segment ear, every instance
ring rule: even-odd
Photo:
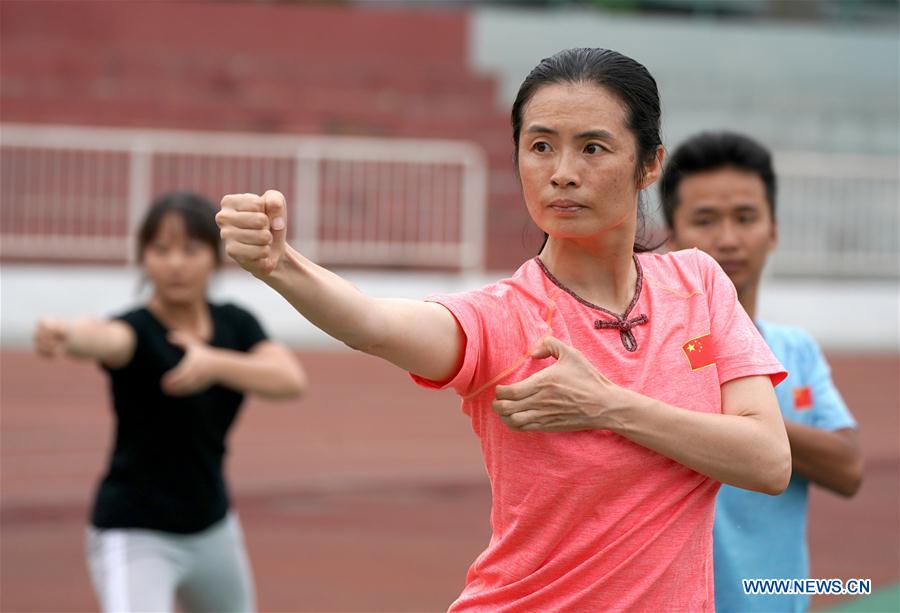
[[[656,182],[662,174],[665,158],[665,150],[663,146],[658,145],[652,160],[645,164],[643,178],[639,186],[641,190],[645,189]]]

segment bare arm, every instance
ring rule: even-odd
[[[777,495],[787,487],[791,471],[790,448],[772,384],[767,376],[752,376],[728,382],[721,387],[723,414],[700,413],[679,408],[615,385],[604,376],[578,351],[549,336],[533,355],[537,358],[556,357],[555,364],[513,385],[497,387],[494,409],[511,428],[524,431],[558,432],[591,429],[610,430],[716,480],[739,487]]]
[[[248,353],[213,347],[183,332],[172,332],[169,336],[169,341],[185,350],[185,355],[176,366],[165,374],[161,381],[162,390],[171,395],[185,395],[194,393],[215,384],[219,384],[241,392],[252,393],[271,398],[293,398],[305,391],[307,384],[305,373],[296,358],[284,347],[271,341],[258,342]]]
[[[850,426],[849,412],[832,378],[830,366],[815,340],[806,335],[801,335],[792,349],[797,352],[803,369],[796,376],[807,388],[812,401],[813,420],[814,426],[786,421],[787,432],[791,443],[793,466],[796,473],[809,481],[846,497],[854,496],[862,483],[863,463],[858,431]],[[845,427],[834,430],[827,430],[819,427],[819,422],[826,424],[840,424]]]
[[[89,317],[83,317],[75,320],[44,318],[38,322],[33,337],[34,346],[37,353],[46,357],[55,357],[66,355],[74,358],[95,360],[113,368],[125,366],[132,358],[136,342],[135,334],[132,328],[123,322],[115,320],[105,321]]]
[[[851,497],[856,494],[862,482],[863,462],[858,433],[855,429],[850,428],[828,431],[792,422],[787,420],[785,424],[791,447],[794,472],[809,481],[846,497]]]
[[[711,414],[685,410],[632,392],[626,395],[632,400],[610,412],[608,419],[613,423],[610,429],[638,443],[716,480],[741,488],[777,495],[787,487],[791,474],[790,447],[771,382],[767,376],[751,376],[727,382],[721,387],[723,414]]]
[[[374,298],[367,296],[341,277],[313,263],[285,243],[286,215],[284,198],[279,192],[269,191],[261,197],[251,194],[225,196],[217,219],[228,254],[242,266],[281,294],[299,313],[328,334],[355,349],[383,358],[406,370],[432,380],[449,379],[458,369],[465,343],[465,336],[452,314],[440,305],[412,300]]]

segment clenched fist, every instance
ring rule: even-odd
[[[35,329],[33,340],[34,346],[37,353],[45,357],[57,357],[65,354],[70,327],[69,323],[58,319],[44,318],[39,321]]]
[[[286,204],[284,196],[278,191],[268,190],[261,196],[253,194],[240,194],[226,195],[221,202],[221,209],[216,216],[216,221],[220,229],[226,253],[242,267],[257,277],[264,277],[272,273],[281,260],[285,250],[286,222]]]

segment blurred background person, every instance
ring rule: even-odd
[[[788,488],[779,496],[766,496],[724,485],[717,496],[714,532],[716,610],[721,611],[806,611],[810,597],[803,594],[762,595],[745,593],[741,580],[757,578],[807,579],[809,574],[806,528],[808,487],[811,483],[846,497],[854,497],[862,482],[863,464],[857,424],[831,378],[831,370],[816,341],[804,330],[759,319],[757,305],[761,277],[769,254],[777,247],[776,178],[769,151],[747,136],[731,132],[707,132],[690,137],[672,152],[659,186],[665,219],[670,233],[669,246],[674,249],[698,248],[712,255],[733,281],[740,301],[789,375],[776,391],[790,441],[794,471]]]
[[[282,346],[269,340],[254,316],[234,304],[213,304],[207,301],[207,285],[222,259],[219,236],[210,202],[196,194],[179,192],[162,195],[150,208],[138,232],[138,259],[153,292],[146,304],[106,321],[88,317],[73,320],[41,319],[34,334],[35,351],[47,357],[65,356],[98,362],[109,374],[116,423],[115,446],[95,499],[87,537],[87,556],[95,591],[104,611],[173,611],[176,597],[183,611],[250,611],[255,608],[253,583],[238,518],[231,510],[223,472],[227,436],[238,414],[245,392],[276,398],[296,398],[306,387],[304,372],[293,356]]]

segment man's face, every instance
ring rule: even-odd
[[[677,193],[678,203],[673,216],[672,231],[669,244],[673,249],[698,248],[710,254],[720,265],[740,292],[758,283],[769,252],[777,245],[777,235],[762,179],[752,172],[727,167],[711,171],[689,175],[681,180]]]

